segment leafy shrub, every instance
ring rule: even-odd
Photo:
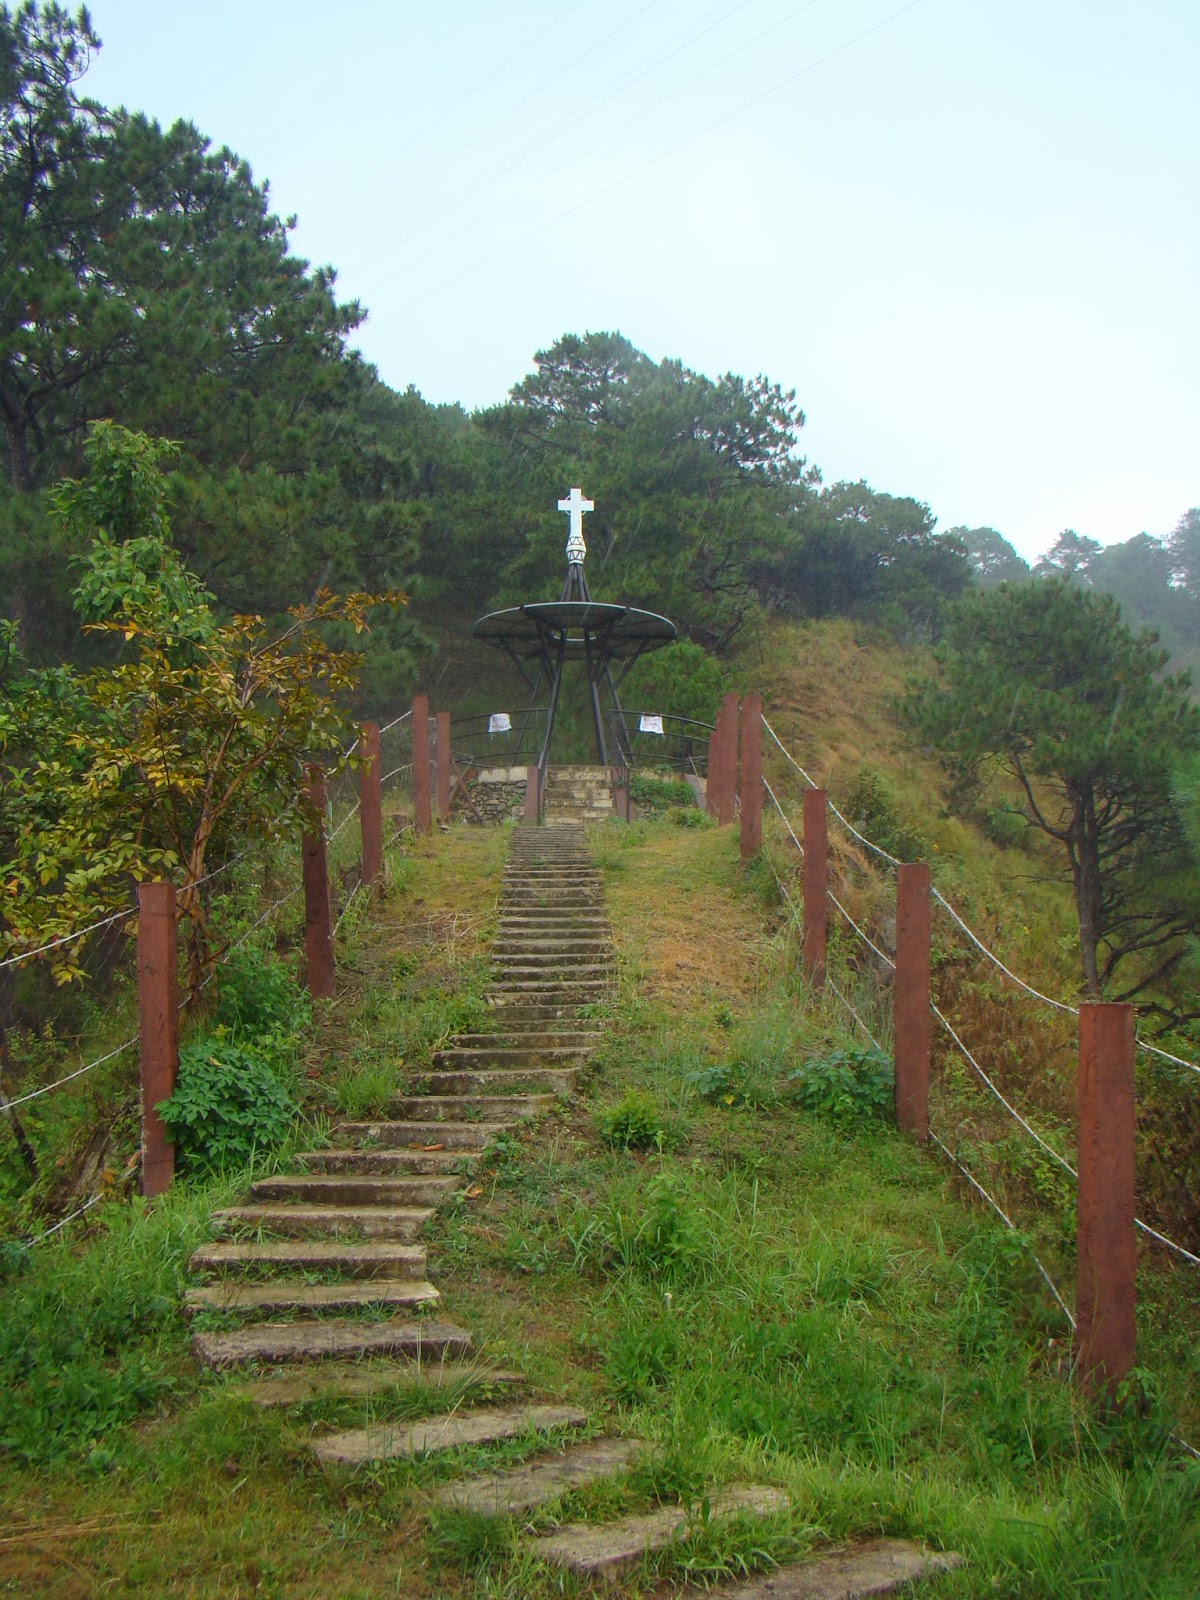
[[[311,1002],[308,994],[281,963],[267,958],[263,949],[251,943],[234,950],[218,969],[218,997],[215,1016],[217,1025],[252,1036],[271,1034],[298,1034],[311,1023]]]
[[[920,831],[903,816],[902,806],[886,777],[874,768],[861,767],[851,785],[845,804],[846,814],[859,830],[874,843],[905,861],[917,861],[925,858],[929,851],[928,842]]]
[[[1003,848],[1019,848],[1027,842],[1029,837],[1028,826],[1022,813],[1010,807],[998,806],[987,810],[983,819],[983,831],[992,842]]]
[[[250,1045],[220,1034],[191,1043],[180,1051],[180,1068],[175,1093],[157,1108],[168,1128],[184,1170],[204,1175],[249,1163],[256,1154],[272,1149],[284,1140],[299,1109],[265,1056]]]
[[[811,1059],[788,1074],[789,1081],[795,1085],[794,1099],[805,1109],[824,1116],[839,1126],[850,1126],[868,1119],[890,1117],[894,1104],[894,1075],[891,1061],[884,1053],[871,1048],[838,1051]]]
[[[694,804],[688,808],[680,807],[670,809],[667,813],[668,820],[674,825],[680,827],[697,829],[715,826],[714,820],[708,816],[706,812]]]
[[[618,1102],[597,1112],[595,1120],[600,1133],[609,1144],[622,1149],[655,1149],[659,1151],[676,1147],[680,1141],[680,1130],[675,1119],[665,1116],[653,1096],[643,1090],[631,1089]]]
[[[774,1081],[776,1074],[772,1070],[764,1071],[756,1064],[740,1058],[731,1061],[711,1064],[685,1075],[685,1084],[710,1103],[731,1108],[768,1109],[777,1102],[778,1096]]]
[[[694,792],[686,782],[680,779],[661,778],[638,774],[632,778],[630,789],[631,798],[639,814],[650,817],[662,817],[673,809],[686,807],[696,809]]]

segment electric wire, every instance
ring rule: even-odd
[[[515,115],[547,89],[553,87],[597,50],[659,3],[659,0],[647,0],[639,9],[582,52],[564,67],[557,68],[553,74],[524,96],[521,100],[432,166],[424,170],[421,177],[393,196],[387,203],[388,208],[397,205],[408,196]],[[343,241],[378,220],[378,207],[365,220],[343,234]],[[380,258],[374,256],[368,265]]]
[[[367,174],[358,183],[343,191],[331,205],[311,219],[306,225],[312,226],[323,220],[348,199],[369,185],[378,175],[427,134],[475,97],[480,91],[521,55],[562,22],[583,4],[585,0],[575,0],[561,14],[530,38],[496,67],[482,77],[464,94],[422,127]]]
[[[476,183],[463,190],[448,206],[390,241],[389,246],[354,270],[367,272],[394,249],[412,239],[460,207],[464,200],[475,196],[541,150],[554,143],[578,123],[586,119],[742,9],[749,0],[743,0],[710,23],[711,12],[701,21],[709,24],[632,77],[628,76],[607,94],[599,96],[554,126],[540,142],[530,141],[506,164],[500,164]],[[808,0],[773,24],[669,92],[511,194],[489,210],[475,214],[466,226],[437,242],[417,261],[404,264],[379,282],[387,283],[434,252],[444,249],[591,154],[681,94],[820,1]]]
[[[652,168],[783,90],[921,4],[924,0],[907,0],[906,4],[781,80],[638,166],[629,170],[575,204],[557,212],[546,221],[485,257],[474,262],[455,275],[443,278],[434,286],[397,309],[402,314],[451,287],[549,230],[560,226],[567,219],[606,196],[614,190]],[[419,260],[398,270],[405,271],[419,264]]]

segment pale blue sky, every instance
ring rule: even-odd
[[[462,0],[442,7],[366,0],[340,10],[311,0],[208,0],[200,7],[141,0],[95,0],[91,13],[106,46],[85,84],[98,99],[192,121],[270,180],[277,210],[299,214],[294,249],[338,269],[340,290],[370,309],[358,342],[389,384],[472,406],[498,401],[539,349],[566,331],[618,328],[641,348],[709,373],[762,371],[796,392],[807,413],[806,448],[827,479],[865,476],[876,488],[928,500],[942,526],[992,524],[1034,556],[1066,525],[1105,540],[1168,530],[1200,496],[1200,167],[1195,88],[1200,65],[1198,0],[696,0]]]

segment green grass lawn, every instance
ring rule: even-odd
[[[1089,1412],[1066,1381],[1066,1331],[1019,1240],[966,1203],[957,1183],[852,1095],[816,1113],[797,1104],[797,1068],[814,1071],[855,1042],[829,1006],[808,1004],[795,975],[794,945],[767,906],[762,874],[742,875],[733,832],[663,823],[604,827],[594,835],[620,952],[620,993],[595,1013],[605,1037],[581,1098],[497,1149],[477,1194],[444,1212],[430,1230],[430,1275],[444,1293],[441,1313],[470,1327],[487,1362],[524,1370],[533,1396],[583,1404],[597,1429],[642,1437],[650,1448],[634,1471],[570,1499],[559,1514],[603,1516],[682,1496],[698,1511],[698,1537],[632,1579],[622,1593],[659,1597],[857,1535],[894,1533],[963,1552],[969,1566],[928,1589],[939,1596],[1194,1598],[1200,1581],[1200,1470],[1168,1443],[1169,1424],[1196,1429],[1193,1344],[1177,1334],[1196,1307],[1181,1274],[1149,1280],[1141,1396],[1108,1417]],[[188,1252],[205,1234],[207,1212],[245,1180],[176,1193],[149,1212],[110,1211],[84,1248],[69,1241],[38,1252],[5,1288],[0,1374],[4,1381],[0,1593],[54,1596],[505,1596],[527,1600],[578,1592],[573,1582],[538,1566],[516,1526],[460,1514],[429,1517],[424,1491],[465,1464],[443,1458],[340,1475],[317,1468],[305,1447],[314,1428],[363,1420],[364,1404],[319,1402],[287,1413],[256,1410],[192,1366],[178,1300]],[[394,891],[356,919],[341,952],[343,995],[318,1017],[310,1118],[369,1110],[422,1071],[439,1039],[477,1018],[504,843],[500,834],[458,829],[394,863]],[[705,1493],[722,1483],[747,1480],[786,1487],[792,1510],[758,1525],[703,1526]],[[409,1416],[431,1400],[401,1390],[371,1402],[370,1415]],[[469,1463],[493,1465],[531,1452],[512,1446],[472,1451]],[[462,1395],[444,1390],[432,1403],[452,1408]]]

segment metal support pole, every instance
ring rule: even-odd
[[[361,852],[361,874],[364,885],[371,885],[381,877],[383,862],[382,789],[382,765],[380,731],[377,723],[366,723],[362,733],[362,750],[365,761],[359,772]]]
[[[415,822],[418,832],[427,835],[432,831],[430,771],[429,704],[426,694],[414,695],[411,723],[412,733],[413,783]]]
[[[309,993],[314,998],[332,998],[335,992],[332,909],[328,873],[325,831],[325,813],[326,797],[324,777],[319,768],[309,768],[308,796],[318,818],[315,831],[305,831],[302,842],[303,880],[305,907],[305,934]]]
[[[763,784],[762,757],[762,697],[758,694],[750,694],[743,698],[741,720],[741,816],[740,847],[742,860],[747,860],[758,852],[762,844]]]
[[[803,898],[803,955],[805,975],[814,992],[820,992],[825,986],[828,904],[827,792],[821,789],[805,790],[803,802],[803,840],[804,858],[802,870]]]
[[[928,1092],[931,1060],[930,949],[931,916],[929,867],[925,862],[898,866],[897,897],[896,971],[894,977],[894,1035],[895,1107],[898,1126],[923,1142],[928,1138]]]
[[[175,1149],[156,1107],[174,1093],[178,1069],[178,979],[176,890],[169,882],[149,882],[138,885],[137,973],[142,1111],[142,1194],[150,1198],[165,1192],[173,1182]]]
[[[1077,1265],[1075,1353],[1079,1380],[1087,1391],[1113,1393],[1135,1361],[1136,1310],[1134,1008],[1130,1003],[1084,1003],[1079,1013]]]
[[[436,796],[437,814],[440,821],[448,822],[450,818],[451,719],[449,712],[438,712],[436,720]]]

